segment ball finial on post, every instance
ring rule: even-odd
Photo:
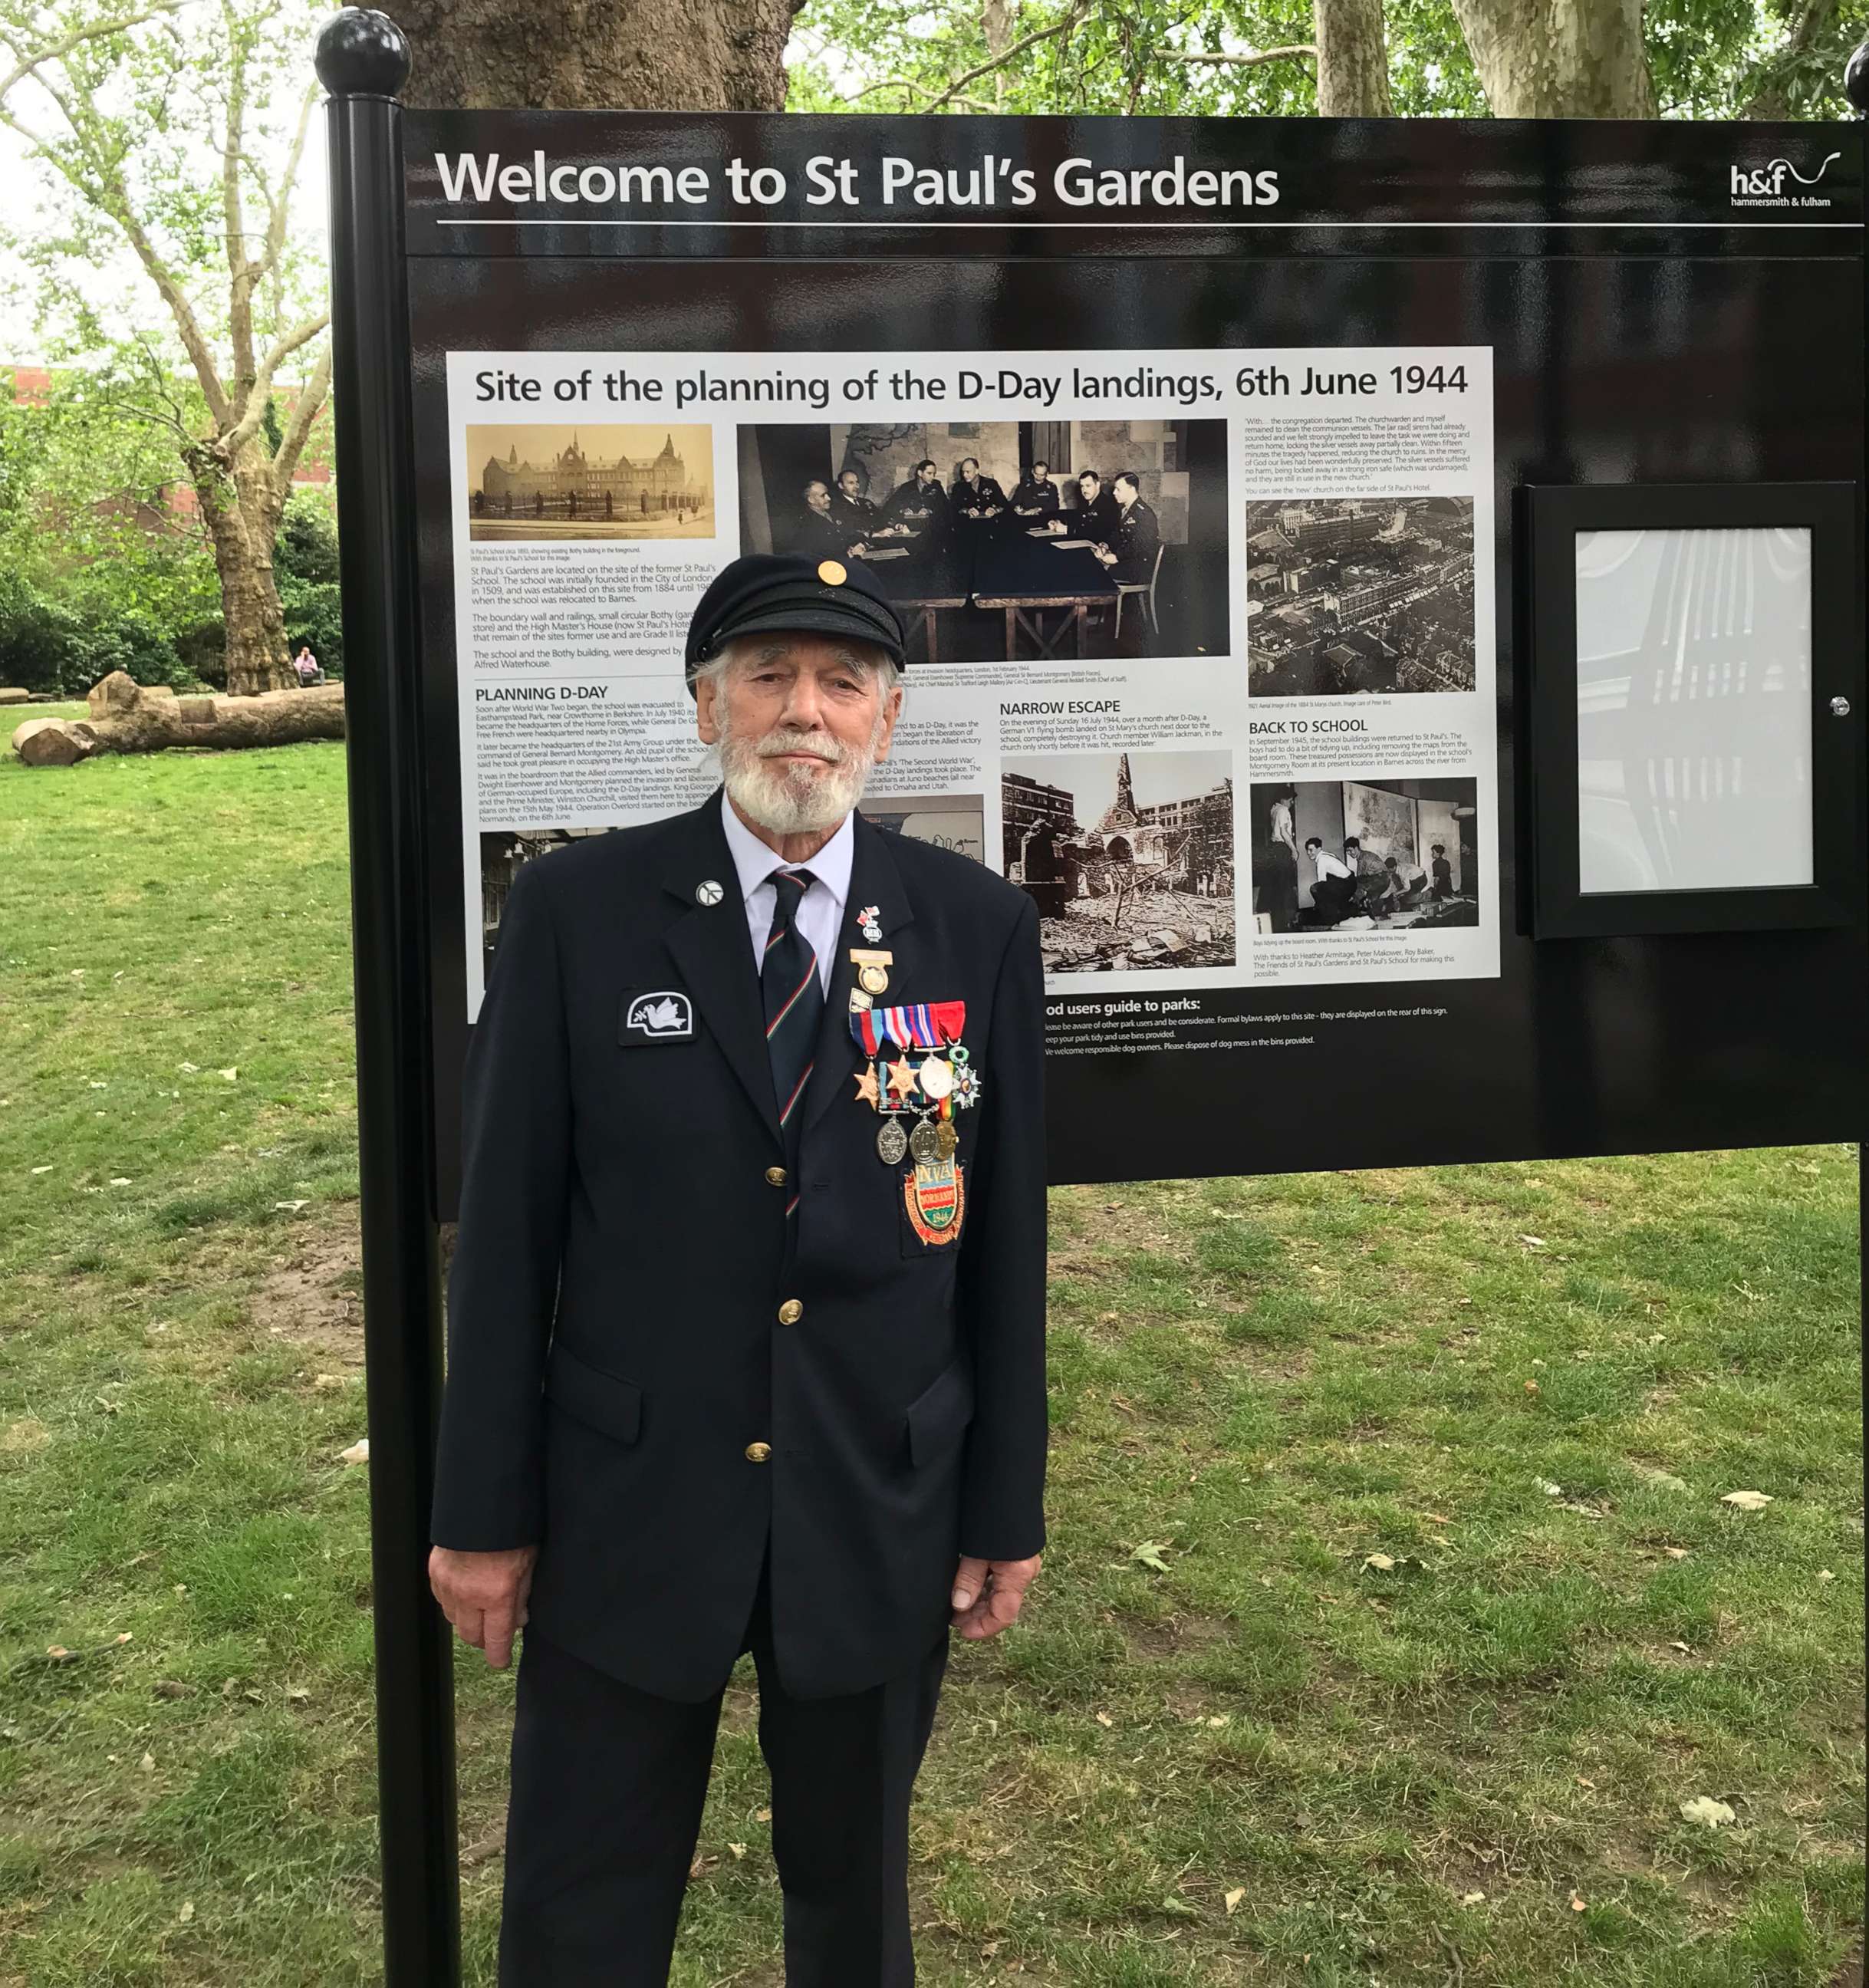
[[[1844,90],[1860,117],[1869,117],[1869,39],[1856,47],[1847,63],[1844,78]]]
[[[400,29],[384,12],[361,7],[346,7],[332,18],[320,32],[316,49],[315,67],[319,80],[333,96],[367,95],[394,98],[407,78],[411,66],[410,46]]]

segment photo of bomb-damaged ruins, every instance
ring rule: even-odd
[[[714,537],[711,429],[704,424],[655,427],[600,423],[576,426],[545,424],[471,424],[466,428],[467,505],[471,540],[541,542]]]
[[[515,877],[526,862],[581,839],[610,832],[604,827],[557,828],[482,832],[479,839],[483,977],[491,974],[505,909]]]
[[[1364,933],[1477,925],[1479,919],[1479,845],[1476,783],[1472,778],[1412,780],[1384,779],[1252,783],[1249,790],[1252,921],[1259,934]]]
[[[1009,756],[1002,763],[1003,871],[1036,900],[1040,915],[1042,953],[1048,973],[1235,965],[1232,762],[1224,751],[1154,751]]]
[[[1472,499],[1462,498],[1255,501],[1248,505],[1248,690],[1256,697],[1468,691],[1475,688]]]
[[[1229,612],[1225,421],[1120,418],[1096,420],[769,424],[741,426],[738,435],[741,550],[787,553],[865,568],[901,614],[915,661],[1000,664],[1087,658],[1190,657],[1227,651]]]

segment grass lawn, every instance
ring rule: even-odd
[[[915,1819],[914,1881],[923,1982],[1393,1988],[1794,1988],[1859,1979],[1864,1812],[1862,1472],[1854,1151],[1834,1148],[1058,1191],[1053,1196],[1052,1549],[1026,1621],[1000,1645],[956,1649]],[[313,745],[250,754],[106,759],[61,773],[0,768],[0,1988],[359,1983],[377,1980],[367,1482],[340,1455],[363,1432],[341,747]],[[674,1979],[776,1985],[779,1907],[748,1682],[732,1689]],[[459,1669],[468,1978],[490,1982],[510,1682],[463,1652]],[[1733,1811],[1716,1827],[1680,1814],[1703,1796]],[[1752,1513],[1721,1502],[1734,1489],[1770,1495]]]

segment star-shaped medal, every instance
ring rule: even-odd
[[[909,1098],[914,1094],[917,1086],[917,1071],[905,1059],[889,1064],[888,1092],[891,1097]]]
[[[866,1065],[864,1068],[854,1074],[858,1101],[870,1103],[873,1108],[881,1109],[877,1077],[874,1067]]]

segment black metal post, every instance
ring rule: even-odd
[[[434,1205],[425,847],[400,106],[394,100],[410,69],[407,40],[382,13],[352,7],[334,16],[319,36],[316,68],[327,91],[334,415],[340,501],[340,569],[344,640],[373,1594],[382,1898],[387,1988],[451,1988],[460,1972],[451,1651],[425,1577],[432,1468],[442,1373],[438,1236]]]
[[[1860,1344],[1864,1354],[1862,1382],[1865,1427],[1869,1427],[1869,1136],[1859,1141],[1858,1202],[1861,1324]],[[1844,92],[1861,120],[1869,120],[1869,39],[1855,49],[1847,66],[1844,81]],[[1864,269],[1865,324],[1869,326],[1869,257],[1865,257]],[[1869,462],[1869,401],[1864,407],[1864,460]],[[1865,1461],[1864,1497],[1869,1499],[1869,1461]],[[1865,1574],[1865,1601],[1869,1602],[1869,1573]],[[1869,1889],[1866,1889],[1863,1903],[1869,1910]],[[1859,606],[1864,598],[1859,587]]]

